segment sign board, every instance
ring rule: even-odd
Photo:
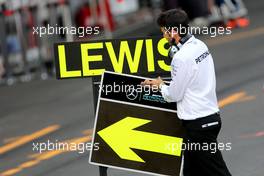
[[[168,59],[168,50],[169,46],[167,41],[165,38],[157,37],[152,37],[150,38],[140,38],[120,39],[106,40],[94,41],[78,42],[56,43],[54,46],[54,50],[56,73],[58,79],[73,78],[96,76],[100,76],[105,70],[114,72],[138,75],[151,75],[170,76],[170,64],[171,60]]]
[[[93,149],[90,155],[90,163],[96,165],[133,171],[155,175],[169,175],[178,176],[181,168],[182,154],[181,148],[183,141],[183,136],[184,132],[181,126],[181,122],[177,117],[176,104],[165,102],[160,93],[150,89],[140,89],[140,83],[147,78],[132,76],[110,72],[105,72],[102,77],[97,108],[93,137],[93,144],[97,143],[98,150]],[[129,88],[124,87],[129,86]]]

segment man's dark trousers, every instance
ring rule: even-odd
[[[220,131],[221,127],[221,119],[219,113],[215,113],[215,114],[205,117],[194,120],[183,120],[183,127],[186,129],[185,144],[184,158],[183,175],[186,176],[231,176],[231,175],[223,159],[222,155],[220,151],[217,147],[218,143],[217,142],[217,137]],[[205,148],[201,146],[210,146]],[[202,150],[208,148],[208,150]]]

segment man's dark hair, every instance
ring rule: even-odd
[[[183,37],[187,35],[188,31],[189,24],[189,20],[188,16],[185,11],[184,11],[180,9],[170,9],[172,10],[165,11],[160,14],[157,20],[157,22],[160,27],[164,27],[171,30],[173,28],[179,29],[177,30],[179,31],[180,29],[180,27],[185,28],[186,28],[186,33],[179,32],[179,35],[181,37]]]

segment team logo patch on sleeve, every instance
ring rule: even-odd
[[[207,56],[210,55],[209,51],[207,51],[201,55],[197,58],[195,60],[196,64],[202,63],[201,62],[205,59],[206,59]]]

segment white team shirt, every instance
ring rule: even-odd
[[[174,56],[171,63],[171,72],[172,80],[169,86],[165,85],[161,85],[161,91],[162,95],[166,101],[171,102],[177,102],[177,113],[179,118],[185,120],[192,120],[210,115],[215,113],[219,111],[216,94],[216,88],[215,71],[214,66],[213,59],[211,55],[208,50],[207,46],[201,41],[192,36],[189,40],[182,45],[177,45],[181,48]]]

